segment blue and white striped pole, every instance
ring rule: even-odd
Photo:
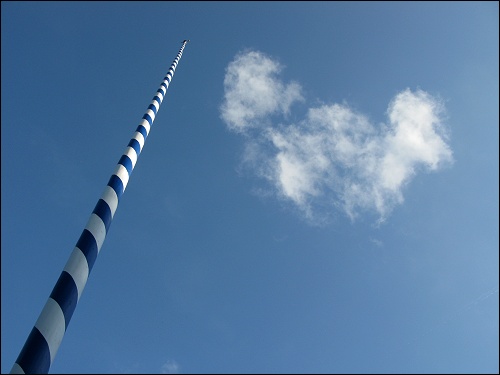
[[[165,95],[188,40],[184,40],[181,47],[168,72],[151,102],[138,127],[119,161],[115,170],[96,205],[75,247],[18,357],[12,368],[10,373],[47,373],[53,361],[86,283],[91,270],[104,241],[120,199],[126,187],[138,157],[143,147],[157,113]]]

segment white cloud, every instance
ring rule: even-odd
[[[370,238],[370,240],[376,247],[381,248],[384,246],[384,243],[380,240],[374,238]]]
[[[287,114],[292,103],[303,100],[300,91],[300,86],[293,82],[286,85],[279,81],[276,77],[282,68],[278,63],[258,51],[252,51],[245,53],[239,53],[227,67],[224,82],[225,95],[221,110],[221,117],[233,131],[244,132],[247,128],[259,126],[259,122],[267,116],[275,113]]]
[[[162,365],[161,372],[163,374],[179,374],[180,372],[180,367],[178,363],[176,361],[169,359],[166,363]]]
[[[419,169],[436,170],[442,165],[452,162],[452,153],[446,141],[441,118],[444,108],[438,100],[422,90],[412,91],[407,89],[396,95],[387,108],[388,124],[373,125],[367,117],[353,110],[347,104],[331,104],[309,109],[305,119],[295,124],[277,125],[265,120],[267,116],[290,105],[293,101],[282,83],[275,78],[270,78],[270,74],[277,71],[279,65],[257,51],[238,55],[228,68],[225,83],[226,94],[221,116],[231,130],[241,131],[251,127],[258,130],[248,138],[243,160],[253,171],[270,182],[278,196],[293,203],[309,219],[313,220],[338,208],[342,209],[353,221],[361,211],[376,211],[382,222],[396,205],[403,202],[403,189]],[[296,83],[293,91],[300,94],[300,88]],[[260,126],[255,128],[255,119],[261,119]],[[257,79],[256,90],[249,81]],[[229,108],[238,108],[234,112],[224,111]],[[261,61],[264,66],[256,67]]]

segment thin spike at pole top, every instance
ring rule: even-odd
[[[48,373],[50,367],[53,362],[69,323],[106,236],[121,197],[124,192],[141,151],[176,69],[188,40],[184,40],[180,49],[169,70],[147,109],[139,125],[128,144],[92,213],[81,235],[43,309],[12,368],[10,373]]]

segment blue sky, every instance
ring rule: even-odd
[[[373,3],[369,2],[1,2],[2,102],[1,118],[2,372],[10,371],[112,172],[185,38],[191,39],[185,50],[50,371],[70,373],[499,373],[499,177],[498,2]]]

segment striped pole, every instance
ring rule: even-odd
[[[141,122],[120,159],[115,170],[96,205],[80,237],[29,336],[12,368],[10,373],[47,373],[53,361],[86,283],[91,270],[103,243],[118,205],[119,200],[125,189],[142,148],[170,83],[188,40],[184,40],[181,47],[168,72],[156,93],[144,115]]]

